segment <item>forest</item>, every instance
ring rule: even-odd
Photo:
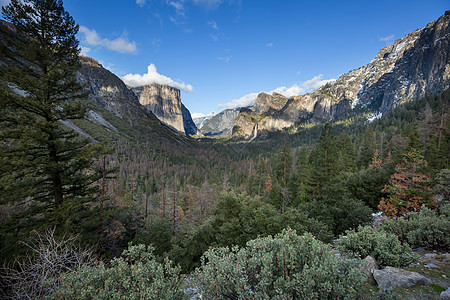
[[[358,236],[371,228],[374,213],[382,212],[387,219],[379,232],[369,231],[379,243],[391,237],[392,261],[386,260],[384,250],[374,255],[380,265],[405,266],[415,261],[411,246],[449,251],[450,135],[448,116],[450,89],[401,103],[378,119],[368,122],[368,112],[361,109],[325,123],[299,123],[279,132],[270,132],[252,142],[236,139],[187,139],[183,144],[168,139],[152,140],[145,135],[116,137],[99,132],[86,120],[87,93],[75,78],[80,65],[76,23],[64,9],[61,1],[30,1],[33,6],[23,6],[20,1],[13,0],[3,11],[3,17],[16,26],[13,33],[2,30],[0,76],[1,80],[0,107],[0,257],[3,264],[1,277],[2,296],[10,298],[103,299],[184,299],[183,287],[190,277],[207,299],[270,299],[278,295],[282,299],[343,299],[356,297],[362,282],[357,260],[339,261],[329,252],[333,244],[341,235]],[[64,125],[63,120],[70,120],[92,134],[100,143],[92,143]],[[420,226],[421,222],[435,222],[433,234]],[[355,249],[349,240],[337,242],[343,250]],[[39,14],[43,22],[36,22],[35,14]],[[316,266],[307,272],[307,265]],[[50,266],[44,261],[54,259]],[[286,262],[297,267],[286,267]]]

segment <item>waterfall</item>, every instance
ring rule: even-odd
[[[249,141],[250,142],[254,140],[257,136],[258,132],[258,124],[255,124],[254,128],[253,129],[253,135]]]

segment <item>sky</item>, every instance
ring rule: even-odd
[[[341,75],[366,64],[372,60],[381,48],[391,44],[396,40],[438,18],[450,7],[448,0],[400,1],[393,0],[361,1],[241,0],[63,0],[64,7],[80,26],[78,36],[83,54],[95,59],[132,87],[154,82],[180,88],[182,101],[195,117],[229,108],[251,105],[259,92],[278,92],[287,96],[298,95],[313,91],[327,82],[336,79]],[[0,5],[8,4],[8,0],[0,0]]]

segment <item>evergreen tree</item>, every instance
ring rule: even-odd
[[[350,136],[347,131],[344,130],[339,136],[337,140],[337,145],[339,149],[340,153],[340,159],[339,163],[341,171],[346,172],[354,172],[356,168],[356,156],[355,149]]]
[[[331,126],[327,122],[323,129],[318,143],[311,153],[310,157],[311,167],[311,174],[310,189],[311,193],[314,198],[319,198],[325,194],[325,187],[329,181],[338,174],[338,163],[339,155],[334,136],[331,135]]]
[[[0,196],[2,202],[18,200],[26,200],[29,216],[40,216],[45,214],[47,224],[55,223],[59,226],[78,216],[75,212],[87,208],[83,204],[95,197],[94,189],[92,184],[102,175],[93,168],[94,158],[102,154],[102,146],[94,145],[87,139],[82,138],[67,126],[72,124],[71,120],[85,118],[86,110],[80,102],[88,96],[82,85],[77,82],[76,75],[80,66],[79,57],[79,44],[75,36],[79,27],[64,8],[61,0],[12,0],[10,4],[2,8],[3,17],[13,25],[13,30],[1,30],[0,55],[2,62],[0,69],[0,80],[4,85],[0,92]]]

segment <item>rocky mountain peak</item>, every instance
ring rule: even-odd
[[[164,85],[153,83],[153,84],[132,88],[132,89],[137,96],[141,104],[147,109],[153,113],[156,117],[167,125],[178,131],[187,135],[195,135],[198,133],[189,111],[182,103],[180,90],[176,88]]]
[[[336,81],[326,84],[313,93],[290,98],[283,107],[265,116],[255,118],[255,111],[264,111],[259,105],[263,107],[268,98],[267,94],[258,98],[255,104],[256,110],[252,109],[253,113],[243,112],[236,118],[235,127],[241,129],[245,123],[248,130],[235,130],[234,135],[248,137],[252,134],[250,129],[258,123],[258,130],[272,131],[281,129],[302,121],[317,122],[324,122],[346,113],[358,107],[370,113],[380,116],[398,103],[413,100],[421,97],[428,93],[437,93],[450,87],[450,13],[446,12],[444,16],[430,23],[426,27],[414,31],[390,45],[381,49],[372,61],[366,65],[340,76]]]

